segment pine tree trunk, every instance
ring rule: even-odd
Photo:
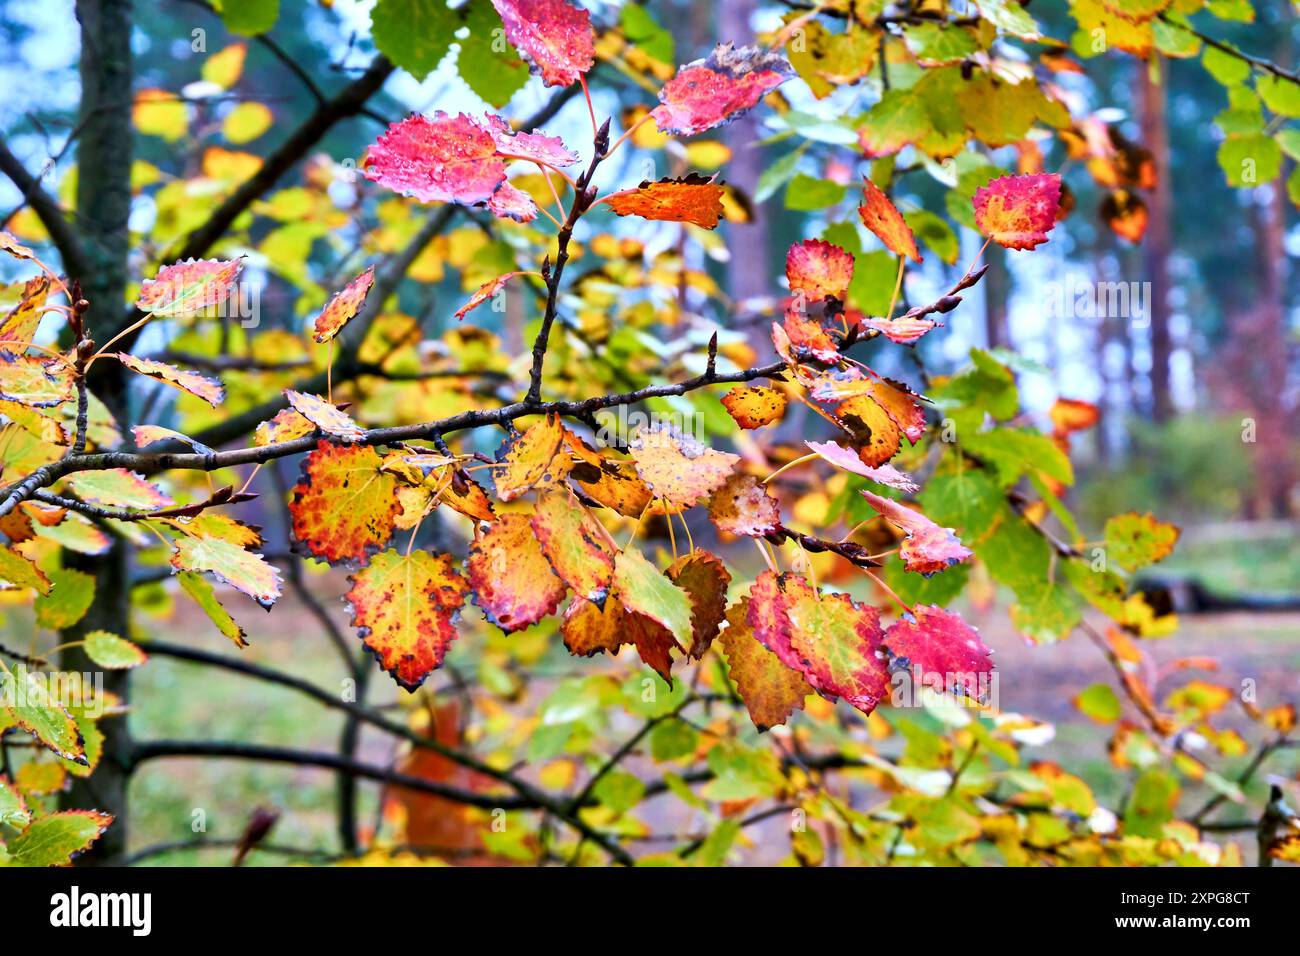
[[[86,317],[92,336],[104,343],[121,327],[126,305],[127,257],[129,249],[130,175],[132,160],[132,95],[131,8],[130,0],[78,0],[76,7],[82,42],[80,69],[82,92],[77,149],[78,181],[76,203],[78,233],[88,256],[90,274],[76,276],[91,307]],[[126,847],[130,741],[126,716],[104,718],[99,726],[105,736],[103,758],[91,777],[75,781],[61,801],[65,808],[94,808],[114,814],[115,823],[78,862],[85,864],[103,863],[123,853]],[[61,643],[79,640],[86,632],[101,629],[126,637],[129,633],[130,594],[126,544],[117,538],[106,555],[89,556],[67,553],[66,564],[95,577],[95,599],[83,620],[62,634]],[[124,377],[119,362],[96,362],[90,377],[91,388],[109,407],[128,441],[129,436]],[[63,651],[59,666],[68,671],[86,673],[100,670],[77,647]],[[127,702],[129,697],[128,671],[105,671],[102,688]]]

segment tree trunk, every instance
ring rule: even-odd
[[[729,292],[734,300],[769,295],[772,291],[772,274],[769,265],[769,230],[764,209],[755,207],[750,223],[727,223],[728,246],[733,252],[728,266]],[[756,112],[738,118],[726,128],[724,141],[733,153],[727,167],[727,179],[737,189],[752,197],[763,169],[763,154],[757,144],[762,135]],[[750,22],[754,7],[754,0],[730,0],[718,5],[718,33],[722,40],[734,42],[737,46],[753,42],[754,37]],[[760,344],[766,337],[764,333],[755,333]]]
[[[132,92],[131,5],[129,0],[77,0],[76,13],[81,29],[80,73],[82,89],[77,148],[78,177],[76,207],[78,232],[89,261],[89,274],[77,276],[91,307],[86,317],[92,335],[102,344],[120,328],[126,307],[127,258],[129,249],[130,175],[132,160]],[[99,727],[105,736],[102,760],[90,778],[75,780],[61,802],[68,809],[94,808],[114,814],[115,822],[78,862],[100,864],[125,852],[127,837],[127,796],[131,745],[126,716],[104,718]],[[95,577],[95,597],[83,621],[62,633],[62,643],[79,640],[89,631],[102,629],[124,637],[129,635],[130,586],[126,544],[117,537],[106,555],[90,556],[68,553],[65,564]],[[90,377],[91,388],[113,412],[125,438],[129,439],[125,378],[119,362],[97,362]],[[61,652],[60,667],[85,674],[100,670],[78,647]],[[128,671],[103,671],[103,690],[129,701]]]
[[[1150,381],[1152,419],[1162,423],[1173,417],[1174,410],[1169,377],[1171,352],[1169,293],[1170,288],[1169,261],[1172,249],[1172,185],[1170,181],[1169,148],[1166,120],[1166,103],[1167,85],[1163,77],[1153,78],[1147,64],[1138,63],[1139,77],[1142,143],[1153,155],[1158,181],[1149,198],[1149,223],[1144,240],[1146,273],[1151,284],[1149,310],[1151,362]]]

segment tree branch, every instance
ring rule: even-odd
[[[84,277],[89,271],[88,258],[77,235],[57,201],[42,188],[39,181],[28,172],[23,164],[10,150],[6,142],[0,137],[0,171],[4,172],[19,190],[25,202],[29,204],[47,231],[61,258],[64,272],[71,277]]]

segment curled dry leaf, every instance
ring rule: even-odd
[[[541,494],[531,521],[531,528],[546,559],[562,581],[574,590],[575,594],[598,605],[603,605],[611,584],[615,563],[614,549],[605,530],[591,514],[562,490],[549,490]]]
[[[876,607],[856,604],[846,593],[824,594],[815,589],[802,576],[791,573],[779,575],[764,570],[751,590],[747,620],[757,640],[786,666],[800,672],[814,689],[826,696],[843,699],[866,715],[871,713],[886,694],[889,673],[879,653],[883,632]]]
[[[752,537],[764,537],[781,528],[780,510],[777,500],[769,494],[766,486],[750,475],[732,474],[723,486],[713,493],[709,506],[709,518],[720,531],[731,534]]]
[[[756,639],[748,620],[750,599],[746,597],[726,611],[727,628],[722,631],[720,642],[728,664],[729,674],[737,689],[756,728],[761,732],[784,723],[796,709],[802,709],[806,696],[814,691],[800,672],[787,666],[779,657]]]
[[[191,259],[164,267],[154,279],[144,281],[135,304],[142,311],[165,317],[184,317],[204,312],[222,303],[227,299],[242,268],[243,259],[228,261]]]
[[[801,293],[810,300],[817,301],[832,297],[842,301],[846,298],[848,289],[853,276],[855,261],[852,254],[838,246],[822,240],[806,240],[790,246],[786,260],[786,275],[791,293]]]
[[[973,202],[976,222],[982,233],[1006,248],[1026,250],[1048,241],[1047,233],[1053,228],[1058,218],[1061,196],[1061,180],[1059,174],[1034,174],[1004,177],[993,180],[975,192]]]
[[[905,539],[899,551],[907,570],[920,573],[927,577],[970,558],[972,553],[962,545],[951,528],[942,528],[924,515],[895,501],[863,490],[862,493],[872,507],[905,534]]]
[[[304,547],[309,554],[332,564],[364,564],[372,554],[385,546],[393,533],[395,519],[401,507],[395,492],[396,481],[392,474],[381,470],[382,459],[372,447],[355,445],[338,445],[322,440],[303,462],[301,478],[292,491],[289,507],[294,541]]]
[[[629,444],[637,471],[655,496],[678,508],[690,507],[720,487],[728,478],[739,460],[738,456],[709,448],[694,438],[683,434],[669,424],[656,424],[639,431]]]
[[[376,555],[368,566],[350,577],[352,586],[346,597],[353,611],[352,625],[384,669],[408,692],[416,690],[432,670],[440,666],[457,634],[454,623],[470,587],[455,569],[450,555],[416,551],[405,555],[391,549]]]
[[[558,417],[552,414],[529,426],[525,431],[504,441],[497,452],[496,459],[501,466],[495,470],[497,497],[503,502],[514,500],[540,482],[545,483],[554,479],[553,462],[564,438],[564,429]]]
[[[501,18],[507,39],[527,61],[533,74],[541,76],[545,86],[569,86],[590,70],[594,62],[594,34],[587,11],[565,0],[491,0]]]
[[[918,251],[913,233],[889,197],[868,177],[864,177],[864,197],[858,211],[863,222],[895,255],[905,256],[918,263],[923,261]]]
[[[522,273],[515,271],[510,271],[497,276],[481,285],[478,289],[464,305],[457,309],[454,315],[457,320],[463,320],[464,316],[492,297],[513,277]]]
[[[131,370],[164,383],[201,399],[214,407],[220,404],[224,398],[224,388],[220,382],[191,370],[183,370],[159,361],[133,356],[126,353],[115,353],[116,358],[124,365]]]
[[[757,47],[735,47],[729,42],[715,47],[708,57],[683,66],[659,93],[660,104],[651,113],[661,133],[690,136],[727,123],[751,109],[766,95],[795,74],[783,56]]]
[[[611,194],[606,200],[612,211],[621,216],[633,215],[650,220],[689,223],[707,229],[716,228],[723,211],[721,200],[725,190],[721,184],[695,173],[679,178],[665,178],[655,182],[643,181],[637,188]]]
[[[753,429],[765,426],[781,419],[786,409],[788,402],[786,395],[779,390],[763,386],[737,386],[725,394],[721,399],[721,403],[737,424],[744,429]]]
[[[915,679],[921,684],[943,690],[955,691],[976,699],[985,699],[994,669],[991,651],[984,643],[975,629],[964,622],[958,614],[935,606],[916,606],[913,612],[890,625],[884,636],[884,644],[895,658],[906,658],[912,666]]]
[[[507,634],[528,627],[556,611],[565,593],[565,583],[555,573],[543,552],[528,515],[512,513],[503,515],[473,541],[466,563],[466,575],[475,603],[482,609],[486,618]]]
[[[364,432],[351,417],[320,396],[307,394],[286,388],[283,393],[292,408],[323,432],[347,441],[354,441],[364,437]]]
[[[372,265],[336,293],[315,320],[313,326],[313,337],[317,343],[324,343],[333,339],[360,310],[374,282],[375,270]]]
[[[562,631],[566,647],[573,655],[589,657],[600,652],[616,655],[624,644],[634,644],[643,661],[660,675],[671,687],[673,683],[671,672],[671,651],[676,642],[671,632],[655,620],[627,609],[612,595],[602,608],[576,597],[566,611]]]

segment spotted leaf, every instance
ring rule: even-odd
[[[683,434],[669,424],[655,424],[638,432],[629,445],[638,473],[655,496],[676,507],[689,507],[724,484],[739,460],[738,456],[709,448],[690,436]]]
[[[466,563],[466,575],[474,600],[491,622],[508,634],[525,628],[556,611],[565,593],[565,583],[555,573],[542,550],[528,515],[513,513],[503,515],[473,541]]]
[[[164,267],[154,279],[144,281],[135,304],[141,310],[157,316],[182,317],[201,313],[226,301],[241,271],[243,262],[242,258],[229,261],[191,259]]]
[[[395,492],[396,478],[381,469],[381,458],[371,447],[356,445],[338,445],[322,440],[303,462],[301,479],[293,489],[289,506],[293,537],[310,554],[333,564],[362,564],[374,553],[386,545],[393,532],[395,519],[401,507]]]
[[[756,47],[735,47],[729,42],[715,47],[708,57],[683,66],[659,93],[660,105],[653,110],[652,115],[660,132],[675,135],[691,136],[726,123],[751,109],[766,95],[795,74],[789,63],[778,54]]]
[[[1060,210],[1061,180],[1059,174],[1032,174],[997,178],[975,192],[973,202],[976,222],[981,232],[1002,246],[1012,249],[1031,249],[1049,240],[1047,234],[1054,226]]]
[[[611,194],[606,201],[611,209],[619,216],[632,215],[651,220],[689,223],[707,229],[715,228],[723,211],[721,200],[725,190],[722,185],[695,173],[679,178],[665,178],[654,182],[643,181],[637,188]]]
[[[923,684],[941,689],[952,689],[977,699],[984,697],[994,670],[991,651],[983,642],[974,628],[964,622],[958,614],[933,606],[916,606],[912,613],[891,624],[885,633],[884,644],[895,658],[906,658],[911,664],[915,678]]]
[[[316,318],[313,325],[313,337],[317,343],[324,343],[333,339],[358,312],[364,304],[375,278],[375,271],[372,265],[354,279],[332,297],[327,305]]]

